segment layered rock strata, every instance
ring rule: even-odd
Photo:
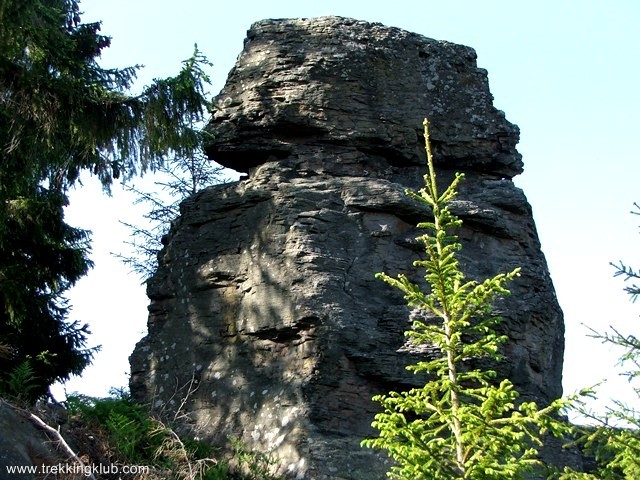
[[[498,371],[511,379],[525,396],[544,402],[560,395],[563,348],[563,321],[526,197],[511,181],[523,168],[517,148],[519,132],[493,104],[486,71],[477,67],[475,52],[470,48],[379,25],[328,16],[316,19],[264,20],[250,27],[243,51],[216,100],[217,108],[207,129],[215,136],[206,149],[210,159],[248,175],[236,183],[211,187],[186,200],[161,252],[159,270],[149,283],[149,332],[132,354],[132,394],[161,408],[188,412],[194,431],[222,446],[230,434],[255,449],[273,454],[287,479],[383,479],[386,459],[358,446],[361,439],[372,433],[370,425],[377,408],[370,398],[378,393],[423,383],[404,368],[430,352],[404,344],[410,315],[401,294],[374,278],[375,272],[404,273],[419,282],[422,275],[411,263],[423,254],[415,225],[429,217],[429,212],[405,195],[404,188],[420,188],[425,168],[422,120],[427,116],[432,124],[432,142],[440,179],[445,184],[458,170],[467,176],[452,207],[463,220],[461,261],[469,277],[481,279],[521,266],[523,275],[509,287],[513,294],[495,305],[509,339]]]

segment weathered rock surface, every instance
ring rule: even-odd
[[[41,474],[43,465],[49,467],[64,463],[68,458],[58,451],[54,442],[31,421],[26,411],[16,408],[0,398],[0,479],[32,480],[36,479],[36,473]],[[33,468],[36,472],[29,472]],[[39,474],[37,478],[42,478]]]
[[[477,67],[473,49],[378,25],[335,17],[307,20],[265,20],[252,25],[242,53],[217,99],[218,108],[208,128],[216,137],[208,147],[209,158],[249,175],[238,183],[208,188],[185,202],[162,251],[159,270],[149,284],[149,332],[131,356],[133,395],[174,411],[191,389],[184,407],[196,431],[222,445],[231,434],[256,449],[273,452],[287,477],[305,479],[383,479],[385,459],[359,447],[360,439],[372,433],[370,425],[377,406],[369,400],[374,394],[421,383],[403,368],[424,354],[403,345],[410,314],[400,293],[373,278],[376,272],[404,273],[418,281],[423,274],[411,266],[422,253],[414,226],[430,214],[403,193],[405,188],[420,188],[425,168],[421,121],[427,116],[433,124],[432,139],[440,179],[446,183],[457,170],[467,174],[454,208],[465,224],[459,233],[463,245],[462,260],[469,277],[481,279],[522,266],[522,276],[511,285],[512,295],[495,305],[509,339],[499,371],[513,380],[525,396],[544,401],[560,396],[563,349],[563,321],[526,198],[510,179],[523,170],[517,150],[518,131],[492,103],[486,72]]]

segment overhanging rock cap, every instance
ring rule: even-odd
[[[396,28],[340,17],[321,17],[313,19],[283,19],[258,21],[250,28],[244,48],[222,91],[215,99],[214,113],[207,129],[215,137],[206,147],[209,157],[227,167],[244,172],[270,159],[294,156],[312,148],[334,146],[351,148],[386,158],[393,166],[414,165],[423,161],[422,120],[427,116],[433,125],[432,140],[439,162],[456,162],[460,170],[472,169],[510,178],[522,172],[522,160],[515,147],[519,138],[519,128],[506,120],[503,112],[494,108],[486,71],[477,67],[475,51],[469,47],[432,39]]]

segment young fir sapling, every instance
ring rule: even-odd
[[[363,446],[384,450],[396,461],[387,475],[395,479],[475,479],[479,480],[524,478],[523,474],[540,466],[537,448],[542,445],[541,437],[547,432],[559,435],[566,430],[552,415],[566,403],[560,399],[541,409],[533,402],[518,402],[518,393],[509,379],[498,379],[495,370],[479,368],[477,359],[500,360],[499,348],[507,339],[495,330],[501,319],[492,315],[492,303],[497,297],[510,294],[505,285],[520,274],[520,268],[482,281],[468,280],[460,268],[457,256],[461,246],[454,232],[463,222],[450,211],[450,206],[465,175],[458,172],[450,185],[440,194],[437,184],[429,135],[429,123],[425,119],[424,128],[428,168],[424,188],[417,192],[406,191],[412,198],[429,206],[433,213],[433,220],[420,223],[418,227],[427,232],[416,239],[425,246],[426,259],[414,261],[415,266],[424,268],[428,294],[402,274],[395,278],[380,272],[377,277],[403,292],[409,306],[424,312],[405,333],[411,343],[435,346],[436,357],[420,361],[407,368],[417,374],[424,373],[428,379],[424,387],[373,397],[383,408],[371,425],[380,432],[377,437],[363,440]]]

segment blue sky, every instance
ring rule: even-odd
[[[214,64],[212,93],[218,93],[242,48],[245,32],[253,22],[265,18],[306,17],[337,15],[379,22],[432,37],[470,46],[477,50],[479,67],[487,69],[496,107],[521,128],[520,150],[525,164],[525,173],[515,179],[529,199],[566,321],[565,393],[609,378],[602,395],[625,396],[625,382],[618,380],[613,366],[618,355],[588,337],[584,324],[603,332],[611,324],[626,332],[640,334],[638,319],[640,304],[632,305],[622,290],[622,280],[613,278],[609,262],[621,259],[638,266],[637,248],[640,219],[629,214],[635,201],[639,201],[640,155],[637,147],[640,105],[640,34],[640,4],[637,0],[581,1],[402,1],[385,2],[325,0],[321,2],[278,1],[262,2],[127,0],[82,0],[83,21],[103,20],[103,32],[113,37],[112,47],[103,54],[102,63],[106,66],[146,65],[140,76],[141,87],[155,78],[176,74],[183,59],[190,57],[195,42]],[[120,250],[126,233],[117,220],[133,221],[142,212],[131,205],[131,198],[114,188],[114,198],[103,197],[95,181],[87,180],[84,187],[73,194],[67,215],[70,223],[93,230],[95,270],[70,293],[75,317],[91,322],[94,343],[102,343],[103,349],[82,379],[71,381],[67,388],[91,394],[105,394],[109,387],[126,384],[127,357],[145,330],[147,298],[137,279],[108,254]]]

